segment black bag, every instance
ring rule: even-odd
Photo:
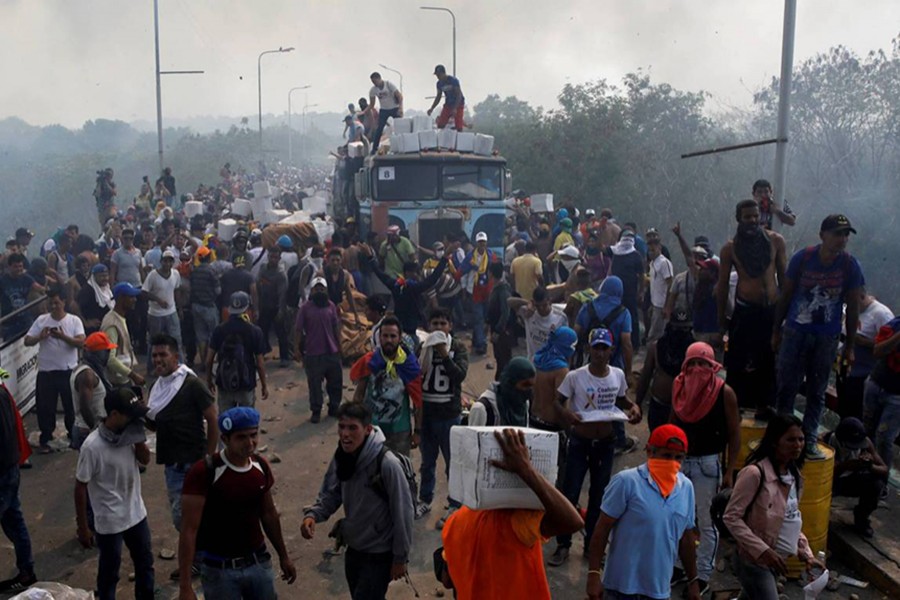
[[[448,566],[443,555],[444,548],[443,546],[436,549],[433,554],[433,563],[434,573],[437,581],[447,587],[444,578],[446,573],[446,578],[450,583],[448,589],[453,589],[453,584],[449,574]]]
[[[733,490],[729,488],[721,491],[715,495],[710,504],[710,516],[712,521],[722,538],[726,540],[734,540],[734,537],[724,522],[724,514],[730,501]],[[762,468],[758,463],[754,463],[757,468],[760,472],[760,480],[759,485],[751,501],[748,505],[744,513],[743,518],[745,521],[756,501],[760,493],[764,483],[764,473]]]
[[[247,390],[252,390],[256,383],[247,360],[247,350],[244,345],[242,336],[235,332],[226,336],[219,354],[217,377],[219,384],[224,391],[231,392]]]
[[[393,452],[383,445],[376,458],[376,468],[374,473],[370,479],[370,485],[385,501],[389,500],[382,476],[382,466],[385,455],[390,452],[399,460],[410,491],[413,504],[417,501],[418,489],[415,470],[408,456]]]

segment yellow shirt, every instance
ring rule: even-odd
[[[514,276],[516,292],[525,300],[532,300],[533,293],[534,289],[538,286],[538,282],[543,273],[543,265],[540,259],[533,254],[525,254],[514,259],[511,264],[510,268]]]

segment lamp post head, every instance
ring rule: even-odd
[[[279,47],[279,52],[290,52],[295,50],[295,48],[294,47],[290,47],[286,48]]]

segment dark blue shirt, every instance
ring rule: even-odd
[[[443,94],[445,101],[445,105],[450,106],[464,105],[465,100],[462,95],[460,83],[457,78],[448,75],[443,81],[439,80],[435,83],[438,92]]]
[[[794,283],[795,287],[790,303],[787,319],[787,326],[801,332],[815,334],[838,335],[841,330],[844,303],[848,293],[864,285],[864,277],[860,266],[856,259],[843,251],[830,265],[823,265],[819,259],[819,245],[798,251],[790,260],[785,276]]]

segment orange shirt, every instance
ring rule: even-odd
[[[531,510],[472,510],[463,506],[452,515],[443,528],[442,533],[445,559],[459,600],[489,599],[496,600],[508,599],[551,600],[550,592],[543,561],[540,527],[544,512]]]

